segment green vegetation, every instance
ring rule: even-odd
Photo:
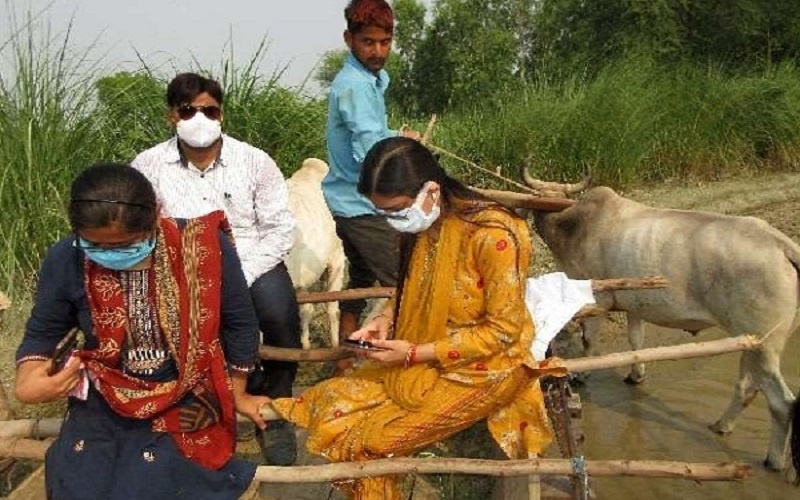
[[[15,25],[10,40],[0,40],[0,59],[11,61],[10,70],[0,74],[0,208],[5,217],[0,229],[0,288],[14,297],[23,297],[30,293],[39,264],[48,246],[69,231],[65,211],[69,186],[76,173],[87,166],[100,161],[129,162],[139,152],[168,138],[171,133],[164,100],[166,84],[175,74],[156,74],[143,62],[141,70],[134,72],[103,74],[101,66],[89,64],[91,50],[73,47],[68,33],[54,37],[43,23],[29,16],[20,26]],[[186,68],[207,74],[219,80],[225,89],[225,132],[270,152],[287,175],[297,169],[305,158],[313,156],[325,158],[324,139],[325,102],[304,97],[303,89],[289,90],[278,85],[280,70],[267,79],[257,73],[266,45],[261,44],[245,67],[237,67],[225,60],[221,69]]]
[[[439,0],[428,14],[418,0],[394,0],[399,19],[395,56],[391,59],[390,122],[395,128],[405,123],[423,131],[431,112],[440,113],[431,144],[517,180],[520,166],[527,161],[534,176],[549,180],[574,181],[590,169],[596,183],[620,187],[672,178],[716,179],[763,169],[797,170],[800,145],[800,16],[787,0],[740,0],[750,17],[714,12],[707,0],[686,4],[671,0],[654,3],[603,0],[589,3],[572,0]],[[68,34],[53,36],[42,22],[27,18],[0,42],[0,59],[5,64],[0,72],[0,209],[5,216],[0,229],[0,287],[14,297],[26,296],[46,247],[68,231],[64,211],[69,183],[77,171],[96,161],[130,161],[134,155],[172,134],[165,116],[164,91],[173,74],[155,72],[143,59],[139,70],[123,73],[106,72],[85,47],[73,47]],[[232,53],[224,54],[220,68],[185,68],[218,77],[226,89],[224,130],[271,153],[288,177],[307,156],[326,157],[324,141],[325,100],[280,85],[281,68],[268,77],[260,73],[267,45],[262,43],[245,66],[234,66]],[[442,160],[454,174],[474,185],[510,189],[507,185],[443,153]],[[314,78],[325,86],[341,65],[342,50],[326,56]]]

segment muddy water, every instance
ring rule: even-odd
[[[764,398],[760,395],[740,417],[733,433],[726,437],[715,435],[706,427],[719,417],[728,405],[738,371],[739,354],[733,353],[710,358],[652,363],[648,365],[648,377],[645,383],[633,387],[622,383],[626,369],[597,371],[593,373],[585,386],[579,389],[583,403],[582,427],[586,438],[583,450],[588,459],[609,460],[623,459],[666,460],[693,462],[742,462],[752,465],[753,475],[743,482],[695,482],[678,479],[592,478],[590,485],[600,500],[633,499],[731,500],[736,499],[800,499],[800,489],[793,486],[781,474],[767,471],[761,466],[768,445],[769,419]],[[800,389],[800,335],[796,335],[789,343],[783,357],[783,372],[789,386],[796,392]],[[649,327],[647,347],[694,341],[687,333]],[[602,353],[627,350],[626,339],[619,335],[602,347]],[[695,341],[712,340],[723,336],[722,332],[708,331],[697,337]]]

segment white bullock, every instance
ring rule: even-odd
[[[668,288],[656,290],[628,290],[598,294],[598,306],[627,311],[629,341],[633,349],[642,348],[644,338],[643,321],[694,332],[717,325],[732,335],[752,334],[766,336],[760,349],[742,353],[739,378],[730,406],[711,428],[720,433],[732,432],[736,418],[761,390],[765,395],[771,416],[772,430],[765,466],[777,469],[783,468],[793,396],[780,371],[780,358],[788,338],[798,328],[800,301],[800,247],[784,234],[758,218],[731,216],[706,212],[652,208],[620,196],[607,187],[598,187],[588,191],[576,205],[556,213],[537,213],[536,228],[562,269],[573,279],[599,279],[662,275],[670,282]],[[586,321],[586,341],[590,350],[602,318]],[[644,379],[644,365],[636,364],[627,379],[636,384]]]
[[[296,291],[306,291],[319,281],[327,270],[326,291],[338,291],[342,289],[346,259],[341,241],[336,234],[335,222],[325,202],[321,188],[321,182],[329,168],[325,162],[316,158],[309,158],[304,161],[301,167],[287,181],[290,207],[296,218],[295,242],[286,260],[287,267]],[[302,334],[301,341],[304,349],[310,348],[309,327],[313,314],[313,304],[301,304],[300,309]],[[329,302],[326,306],[329,323],[332,347],[338,346],[339,314],[338,302]]]

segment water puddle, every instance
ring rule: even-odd
[[[743,482],[695,482],[679,479],[593,478],[590,483],[599,500],[644,498],[653,499],[711,500],[800,498],[800,488],[795,488],[781,474],[768,471],[761,465],[767,450],[769,430],[769,418],[765,400],[761,394],[742,414],[733,433],[726,437],[719,436],[708,429],[728,405],[738,371],[739,354],[734,353],[708,358],[652,363],[648,365],[648,379],[640,386],[628,386],[621,381],[628,369],[605,370],[593,373],[585,386],[579,389],[583,404],[582,428],[586,437],[583,451],[589,460],[664,460],[686,462],[742,462],[752,465],[753,475]],[[647,347],[722,338],[722,332],[709,331],[693,339],[686,333],[649,327]],[[800,388],[800,335],[796,335],[788,344],[783,357],[783,373],[789,385],[796,393]],[[603,353],[628,350],[626,340],[621,336],[602,348]]]

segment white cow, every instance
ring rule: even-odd
[[[336,236],[335,222],[325,202],[320,183],[330,168],[325,162],[316,158],[309,158],[304,161],[301,167],[287,181],[290,207],[296,218],[295,242],[286,260],[287,267],[296,291],[305,291],[318,282],[327,270],[327,280],[325,290],[330,291],[342,290],[346,260],[341,240]],[[310,348],[309,327],[313,314],[313,304],[301,304],[300,309],[302,334],[301,341],[304,349]],[[338,347],[339,312],[338,302],[330,302],[326,305],[331,337],[331,344]]]
[[[759,350],[743,352],[740,363],[740,375],[730,406],[712,427],[716,432],[727,433],[733,430],[735,419],[761,390],[768,402],[772,425],[771,439],[765,465],[777,469],[783,468],[793,396],[780,372],[780,358],[788,338],[798,328],[800,301],[800,247],[784,234],[758,218],[731,216],[706,212],[652,208],[620,196],[608,187],[598,187],[588,191],[576,205],[558,213],[537,213],[536,219],[537,230],[560,266],[573,279],[597,279],[662,275],[670,282],[668,288],[656,290],[629,290],[604,293],[597,297],[599,306],[627,311],[629,341],[633,349],[642,348],[644,338],[643,321],[693,332],[718,325],[732,335],[752,334],[766,336]],[[593,336],[598,332],[602,318],[586,321],[586,340],[590,350]],[[644,365],[636,364],[627,379],[636,384],[644,379]]]

